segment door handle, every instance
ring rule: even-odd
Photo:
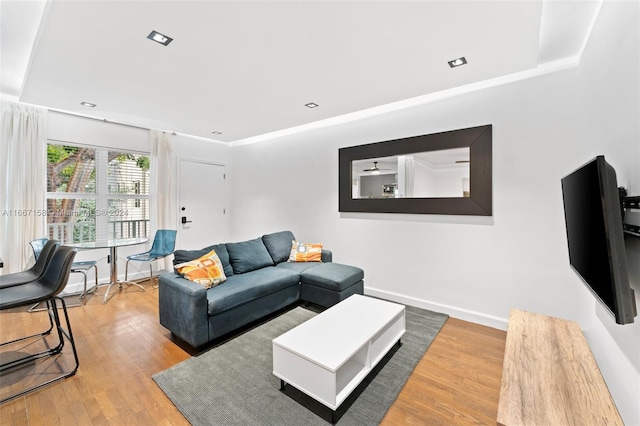
[[[190,223],[193,221],[188,221],[186,216],[182,216],[181,219],[181,223],[184,224]]]

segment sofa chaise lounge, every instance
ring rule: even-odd
[[[159,278],[159,309],[160,323],[174,335],[196,348],[254,321],[300,301],[313,303],[327,308],[354,294],[363,294],[363,284],[364,272],[359,268],[332,262],[332,252],[322,249],[322,262],[288,262],[294,236],[291,231],[282,231],[246,241],[217,244],[198,250],[175,250],[174,255],[174,265],[201,257],[212,250],[216,251],[227,277],[223,283],[208,289],[173,272],[162,274]]]

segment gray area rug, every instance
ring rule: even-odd
[[[328,425],[327,421],[279,390],[280,380],[272,375],[272,339],[273,339],[317,314],[301,307],[297,307],[223,344],[182,362],[153,376],[154,380],[192,425]],[[339,419],[337,425],[374,425],[379,424],[403,387],[411,373],[447,319],[447,315],[407,306],[406,313],[406,331],[400,346]]]

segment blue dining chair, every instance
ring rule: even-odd
[[[153,261],[163,258],[172,254],[175,248],[175,245],[177,230],[171,230],[161,229],[156,231],[152,246],[150,250],[142,253],[127,256],[127,260],[125,268],[125,281],[128,281],[128,266],[130,261],[149,262],[150,274],[149,279],[153,278],[152,267]]]
[[[71,273],[82,273],[84,277],[84,288],[83,293],[79,296],[79,300],[85,298],[87,291],[87,271],[94,267],[96,290],[98,285],[98,276],[97,261],[80,261],[72,263]],[[34,252],[35,259],[37,261],[43,249],[49,240],[46,238],[41,238],[31,241],[30,244]],[[76,305],[67,305],[70,307],[81,306],[78,304]]]

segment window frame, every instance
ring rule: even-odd
[[[140,220],[146,222],[144,226],[144,235],[135,235],[139,237],[148,237],[150,229],[151,204],[152,192],[150,176],[147,180],[148,194],[140,194],[138,190],[131,194],[112,193],[109,189],[109,164],[108,157],[110,152],[115,152],[140,156],[147,156],[150,160],[150,153],[142,151],[116,148],[48,139],[46,145],[59,145],[80,148],[94,149],[95,153],[94,167],[95,179],[95,192],[51,192],[47,190],[45,194],[46,200],[79,199],[95,199],[95,210],[93,214],[95,222],[95,241],[111,239],[116,235],[114,225],[113,232],[110,225],[117,222],[112,220],[111,211],[116,209],[108,207],[111,200],[122,200],[126,203],[133,199],[136,210],[145,207],[141,200],[147,200],[147,210]],[[45,219],[46,231],[51,237],[50,230],[49,214]],[[130,183],[139,182],[139,179],[132,179]],[[70,243],[77,243],[73,239]],[[48,181],[45,186],[48,190]],[[150,174],[150,168],[146,173]]]

